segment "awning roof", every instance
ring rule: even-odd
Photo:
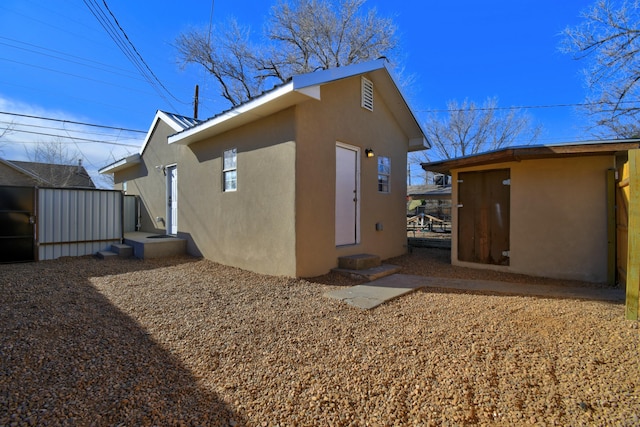
[[[423,170],[438,173],[448,173],[452,170],[463,168],[480,166],[498,163],[536,159],[603,155],[612,154],[640,148],[640,139],[626,139],[620,140],[588,141],[584,142],[558,145],[546,145],[511,147],[500,150],[469,156],[421,164]]]

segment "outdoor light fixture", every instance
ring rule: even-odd
[[[367,158],[371,158],[375,156],[375,154],[373,150],[369,148],[368,148],[366,149],[365,150],[365,155]]]

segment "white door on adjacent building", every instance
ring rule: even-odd
[[[167,230],[167,234],[175,235],[178,231],[178,208],[177,175],[177,165],[166,167],[167,177],[167,222],[166,226]]]
[[[356,244],[359,240],[359,148],[337,143],[336,148],[336,186],[335,219],[336,223],[335,236],[336,246]]]

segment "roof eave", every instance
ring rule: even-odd
[[[590,141],[568,144],[514,147],[470,156],[420,164],[425,171],[440,173],[448,173],[452,170],[456,169],[474,167],[507,162],[538,159],[603,155],[608,155],[640,148],[640,139],[630,139],[626,140]]]
[[[97,171],[101,174],[109,174],[121,171],[141,162],[141,155],[138,153],[136,153],[111,164]]]
[[[212,137],[247,123],[272,114],[309,98],[307,94],[295,91],[293,81],[282,86],[257,98],[205,122],[179,133],[169,136],[168,143],[173,144],[189,145],[197,141]]]

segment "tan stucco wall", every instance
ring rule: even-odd
[[[295,276],[295,157],[296,147],[293,141],[293,108],[208,140],[190,145],[178,165],[179,198],[179,235],[189,239],[188,247],[190,252],[224,264],[271,275]],[[237,161],[238,190],[233,192],[223,192],[222,157],[224,150],[238,148]]]
[[[127,194],[138,194],[143,202],[142,231],[164,231],[163,225],[155,223],[155,216],[166,217],[166,177],[155,166],[177,164],[178,178],[178,236],[188,238],[188,251],[218,262],[265,274],[308,277],[324,274],[337,265],[337,256],[370,252],[384,259],[406,253],[406,173],[408,138],[401,130],[383,99],[374,92],[374,112],[360,107],[360,76],[322,86],[321,101],[312,99],[239,128],[187,146],[167,143],[167,136],[176,133],[161,121],[142,157],[143,163],[115,174],[116,186],[127,180]],[[360,244],[335,248],[335,148],[337,142],[359,147],[361,151]],[[238,191],[222,192],[222,157],[224,149],[238,149]],[[377,158],[364,158],[364,148],[372,148],[376,154],[391,158],[391,193],[379,193],[377,187]],[[376,223],[382,223],[383,231],[376,231]]]
[[[402,132],[382,99],[374,89],[374,112],[361,108],[361,80],[359,76],[332,83],[321,88],[321,101],[309,101],[298,106],[296,112],[298,146],[296,159],[297,177],[296,194],[297,276],[308,277],[324,274],[336,266],[338,256],[365,253],[375,254],[385,259],[406,253],[406,170],[408,139]],[[359,147],[361,172],[360,189],[360,244],[340,247],[335,246],[335,212],[336,146],[337,142]],[[372,148],[376,154],[391,158],[391,190],[389,194],[379,193],[377,187],[377,158],[364,158],[364,148]],[[379,221],[383,226],[383,231],[376,231],[375,226]]]
[[[178,163],[181,155],[185,152],[185,147],[177,145],[167,145],[167,137],[176,133],[176,131],[160,120],[153,131],[149,142],[146,147],[142,156],[142,163],[114,174],[114,189],[122,189],[123,181],[127,182],[127,195],[135,195],[140,196],[141,220],[141,227],[140,231],[166,233],[166,222],[156,221],[159,216],[166,221],[167,212],[166,193],[166,185],[167,179],[161,167]],[[178,168],[178,178],[179,184],[182,171]]]
[[[504,163],[476,168],[469,168],[452,171],[454,184],[459,172],[493,169],[511,168],[510,265],[505,267],[462,262],[457,260],[457,216],[458,192],[455,184],[452,192],[453,210],[452,264],[476,268],[485,268],[546,277],[597,282],[606,282],[607,262],[606,170],[615,167],[614,156],[597,156],[532,160]]]

